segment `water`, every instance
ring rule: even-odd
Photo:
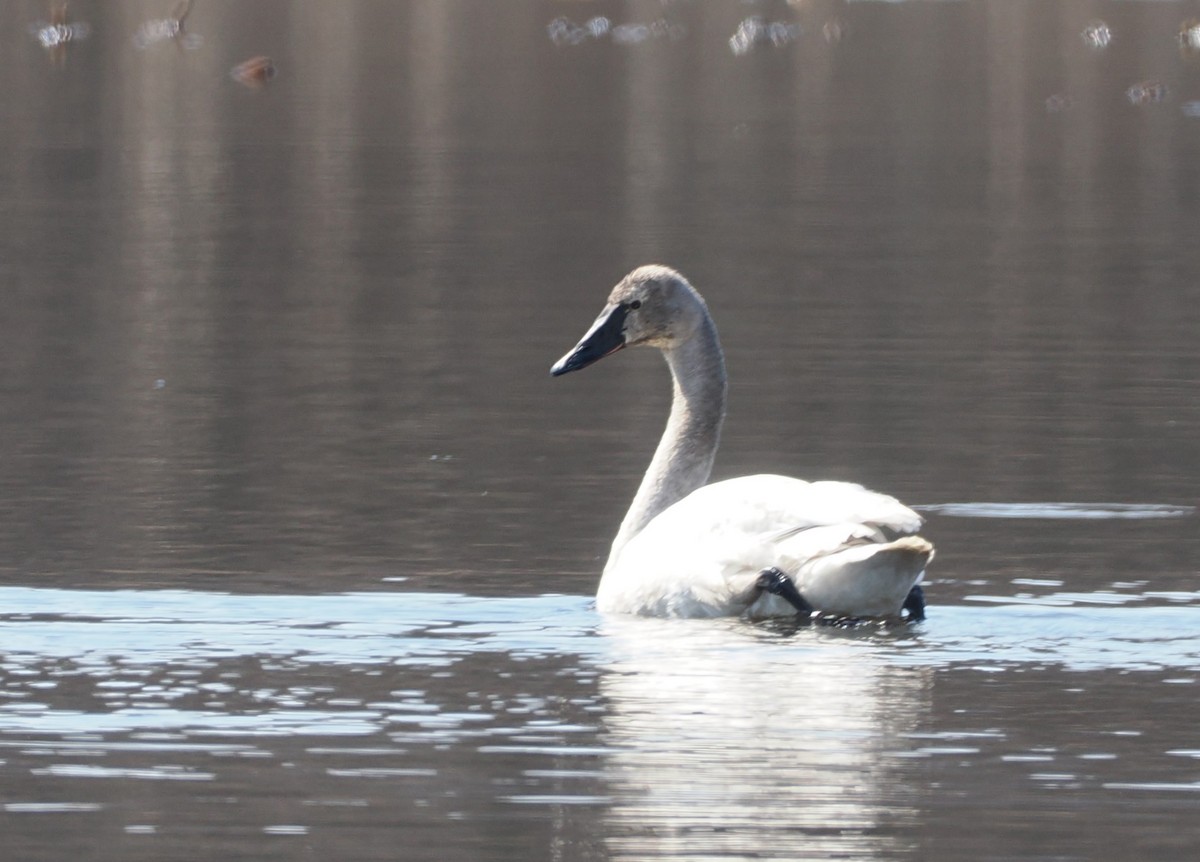
[[[196,2],[177,32],[170,3],[73,1],[64,20],[36,2],[0,8],[0,183],[0,455],[0,830],[12,858],[173,859],[1193,859],[1200,846],[1195,702],[1200,649],[1198,482],[1200,80],[1184,3],[1084,2],[866,3]],[[589,601],[611,537],[661,428],[669,393],[660,360],[631,351],[562,381],[547,376],[625,270],[654,259],[680,267],[705,294],[721,329],[732,381],[717,478],[758,471],[861,481],[923,508],[939,555],[928,575],[929,622],[908,630],[603,619]]]
[[[284,856],[299,852],[282,839],[300,840],[305,854],[384,858],[411,832],[439,835],[435,846],[406,848],[405,858],[707,858],[897,858],[913,853],[951,858],[986,842],[1051,841],[1102,856],[1115,840],[1143,850],[1197,836],[1174,818],[1199,789],[1191,717],[1200,656],[1200,613],[1194,597],[1157,607],[942,607],[929,625],[910,629],[793,629],[728,621],[601,619],[583,596],[481,598],[452,593],[366,593],[307,596],[5,588],[0,632],[6,647],[0,738],[12,851],[28,859],[49,848],[43,829],[54,830],[56,852],[88,852],[101,835],[105,855],[183,858],[196,847]],[[987,817],[964,836],[955,816],[979,818],[978,807],[1027,820],[989,837]],[[1099,819],[1053,820],[1081,807]]]

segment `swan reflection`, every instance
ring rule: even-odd
[[[889,660],[901,636],[881,630],[784,629],[750,625],[740,621],[607,618],[600,627],[611,647],[599,693],[608,704],[604,731],[613,752],[606,760],[606,781],[613,800],[605,830],[613,858],[874,858],[883,853],[911,851],[906,834],[918,818],[899,766],[931,707],[931,670],[899,667]]]

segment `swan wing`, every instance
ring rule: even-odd
[[[753,585],[759,572],[773,565],[792,576],[803,595],[819,610],[846,615],[879,616],[897,613],[909,589],[919,579],[927,553],[914,572],[913,558],[929,543],[898,538],[913,535],[922,523],[921,516],[891,497],[846,482],[811,482],[775,475],[756,475],[718,482],[700,488],[661,513],[624,547],[619,557],[607,567],[598,592],[600,610],[671,616],[716,616],[753,610],[754,615],[781,615],[795,612],[779,598],[761,595]]]

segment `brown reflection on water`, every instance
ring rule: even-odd
[[[927,626],[896,642],[815,636],[810,664],[716,627],[699,640],[631,637],[615,655],[539,640],[569,617],[573,639],[619,645],[585,610],[610,540],[664,422],[669,382],[656,357],[636,354],[559,386],[545,371],[620,274],[654,259],[679,267],[707,296],[728,353],[732,401],[716,475],[767,471],[860,481],[916,504],[1196,504],[1200,426],[1200,277],[1196,59],[1180,49],[1181,4],[985,0],[973,3],[737,3],[205,2],[192,4],[187,50],[136,48],[140,25],[170,12],[169,4],[75,1],[69,15],[91,28],[54,64],[28,28],[49,14],[41,3],[0,6],[0,275],[0,579],[6,586],[141,587],[116,601],[161,602],[157,588],[288,596],[381,590],[380,620],[415,607],[426,615],[412,631],[381,633],[373,662],[339,658],[339,636],[294,664],[252,643],[194,665],[201,643],[236,641],[254,621],[189,634],[174,653],[92,668],[28,658],[80,630],[7,599],[0,762],[5,847],[27,859],[184,857],[201,846],[225,857],[584,859],[753,848],[762,856],[955,859],[1025,851],[1194,857],[1193,622],[1199,542],[1194,515],[1156,520],[930,517],[927,533],[938,545]],[[503,642],[469,641],[446,667],[438,622],[487,627],[491,601],[566,593],[568,606],[532,601]],[[667,16],[678,37],[556,46],[546,27],[562,16],[639,25]],[[753,13],[799,36],[736,54],[728,41]],[[252,56],[270,56],[284,72],[262,88],[238,87],[228,70]],[[165,714],[194,708],[197,750],[119,747],[176,743]],[[152,637],[156,618],[111,612],[122,642]],[[428,597],[489,595],[462,617]],[[238,720],[295,717],[311,707],[313,722],[246,729]],[[1130,86],[1158,81],[1163,97],[1130,104]],[[1099,51],[1080,36],[1098,18],[1112,33]],[[96,723],[55,731],[56,711]],[[1140,643],[1139,623],[1165,642]],[[87,612],[98,598],[67,592]]]
[[[681,267],[708,296],[726,341],[732,377],[731,413],[717,474],[770,470],[862,481],[918,503],[968,500],[1186,502],[1194,497],[1196,271],[1194,122],[1170,103],[1135,112],[1122,95],[1129,81],[1155,76],[1186,95],[1188,73],[1174,48],[1175,10],[1118,3],[1106,17],[1116,36],[1100,57],[1078,37],[1089,3],[828,5],[792,13],[805,26],[837,10],[853,37],[734,56],[724,43],[742,11],[712,3],[673,6],[687,39],[560,52],[544,34],[555,3],[482,10],[456,3],[347,4],[335,13],[274,3],[198,5],[188,21],[213,37],[194,53],[131,51],[142,9],[118,3],[79,9],[96,23],[83,62],[52,76],[17,53],[4,56],[6,180],[12,192],[5,243],[13,282],[5,314],[8,390],[3,522],[11,574],[77,582],[170,581],[200,573],[308,585],[378,584],[380,575],[466,572],[478,589],[524,589],[531,575],[586,591],[662,419],[666,383],[651,357],[596,373],[569,391],[544,378],[545,364],[614,278],[633,264],[659,258]],[[290,71],[267,92],[240,93],[225,75],[232,62],[266,48]],[[1041,107],[1047,92],[1071,93],[1072,110],[1049,117]],[[959,525],[930,525],[955,559]]]

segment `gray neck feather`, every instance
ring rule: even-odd
[[[717,449],[725,410],[726,388],[726,369],[715,326],[707,315],[693,336],[677,346],[663,351],[673,379],[673,398],[668,422],[651,462],[613,543],[606,570],[614,565],[623,547],[660,513],[708,481]]]

